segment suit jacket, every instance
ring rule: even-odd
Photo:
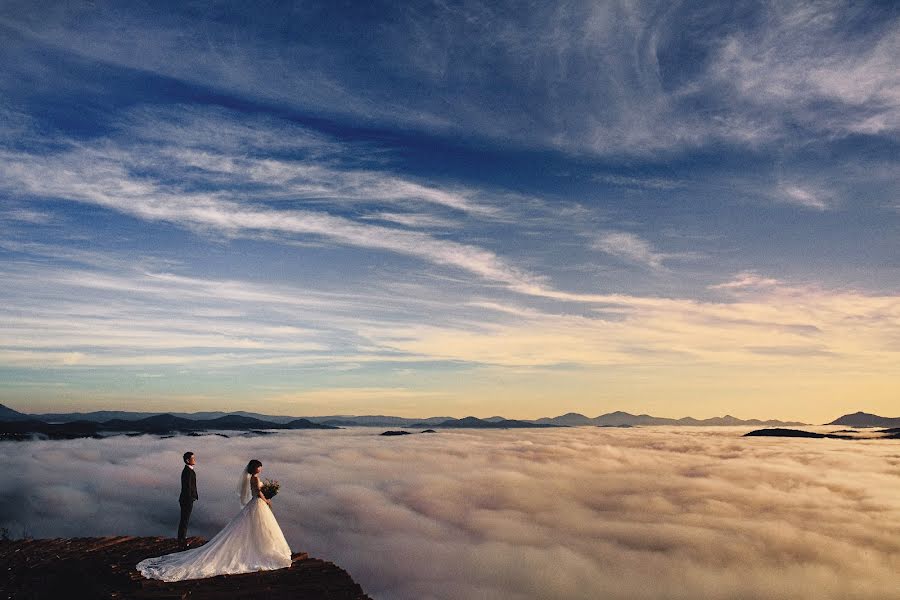
[[[198,499],[196,480],[196,473],[188,466],[186,464],[181,474],[181,492],[179,498],[179,502],[192,502]]]

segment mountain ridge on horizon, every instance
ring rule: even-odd
[[[191,413],[167,411],[151,412],[123,411],[102,411],[59,413],[21,413],[0,403],[0,420],[23,420],[28,419],[56,422],[84,421],[103,422],[115,419],[126,421],[163,415],[194,420],[211,420],[233,415],[257,419],[280,424],[285,424],[298,419],[305,419],[313,423],[342,427],[351,426],[370,426],[374,427],[393,426],[409,427],[430,426],[459,427],[464,425],[453,422],[468,423],[472,426],[495,426],[504,422],[516,426],[521,423],[543,426],[626,426],[645,425],[712,426],[807,425],[807,423],[792,421],[749,419],[741,419],[728,415],[703,419],[697,419],[689,416],[680,418],[655,417],[647,414],[636,415],[623,411],[614,411],[591,418],[580,413],[570,412],[554,417],[543,417],[536,419],[507,419],[497,415],[485,418],[469,416],[458,418],[443,416],[420,418],[399,417],[387,415],[347,415],[301,416],[271,415],[246,411],[200,411]],[[854,415],[865,415],[893,422],[890,418],[859,412]],[[853,415],[844,415],[830,424],[850,425],[840,421]]]
[[[189,419],[166,413],[135,419],[125,419],[119,418],[102,421],[78,420],[63,422],[48,422],[8,408],[0,404],[0,440],[23,440],[35,435],[46,436],[50,439],[71,439],[122,434],[167,434],[178,433],[191,435],[223,431],[241,431],[247,434],[261,434],[269,430],[323,429],[332,430],[339,427],[316,423],[300,418],[284,423],[280,423],[233,414],[211,419]]]
[[[900,417],[885,417],[861,411],[844,415],[826,425],[839,425],[853,427],[900,427]]]

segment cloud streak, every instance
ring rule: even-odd
[[[814,191],[806,187],[795,185],[783,184],[779,189],[785,201],[805,208],[823,211],[828,209],[829,205],[824,198],[825,194],[819,190]]]
[[[830,133],[896,134],[900,125],[900,79],[892,63],[900,45],[900,28],[895,18],[887,18],[882,25],[870,28],[851,45],[836,43],[852,31],[852,22],[859,17],[850,3],[837,2],[825,4],[768,5],[770,16],[764,28],[732,34],[722,46],[711,69],[711,73],[732,85],[742,99],[759,107],[788,106],[792,116],[811,128]],[[840,111],[816,108],[834,102],[842,107]]]
[[[289,162],[270,159],[251,159],[228,154],[179,149],[174,146],[151,148],[143,144],[110,139],[87,147],[76,145],[58,153],[41,155],[6,150],[2,152],[4,188],[13,195],[88,203],[141,219],[237,237],[261,237],[269,234],[288,242],[298,237],[410,256],[440,266],[459,269],[483,279],[525,290],[538,288],[540,278],[514,266],[490,250],[472,244],[436,237],[425,231],[408,229],[412,225],[426,227],[453,217],[423,213],[423,207],[434,206],[488,220],[500,214],[497,208],[473,200],[474,192],[441,189],[380,172],[331,166],[320,158]],[[402,223],[406,228],[391,227],[337,213],[344,202],[365,203],[376,208],[398,203],[414,210],[404,216],[385,220]],[[223,136],[236,129],[239,140],[248,135],[229,119],[223,121]],[[122,136],[129,139],[148,125],[144,123],[127,129]],[[207,115],[198,128],[210,127]],[[289,201],[294,208],[278,207]],[[267,140],[266,132],[255,132]]]
[[[137,369],[159,367],[171,374],[159,384],[185,385],[170,369],[242,369],[242,381],[220,391],[233,402],[252,402],[261,397],[276,400],[265,388],[277,367],[290,369],[279,376],[294,394],[277,400],[289,410],[331,413],[345,411],[346,395],[334,391],[332,409],[322,400],[336,388],[404,385],[417,390],[424,408],[429,394],[439,392],[446,403],[441,413],[472,411],[471,399],[490,394],[496,403],[506,396],[508,416],[541,416],[548,411],[512,402],[516,394],[543,394],[514,375],[521,370],[552,369],[539,379],[565,387],[556,391],[584,403],[583,390],[601,386],[612,373],[626,382],[639,370],[650,380],[668,381],[675,370],[684,394],[703,397],[741,394],[764,386],[771,398],[790,398],[795,405],[825,392],[835,402],[852,382],[876,399],[889,387],[900,352],[900,302],[896,296],[795,284],[751,271],[710,287],[707,299],[609,294],[574,294],[535,305],[509,293],[485,296],[485,288],[469,288],[455,281],[449,290],[398,280],[348,282],[337,290],[311,289],[301,283],[269,283],[130,268],[92,253],[84,266],[64,268],[32,262],[11,263],[0,271],[9,288],[0,292],[4,330],[0,340],[0,365],[8,369],[49,370],[51,381],[115,377],[130,380]],[[400,403],[400,397],[385,400],[394,411],[418,413],[429,410]],[[709,417],[714,403],[693,400],[692,410]],[[332,374],[298,377],[294,371],[304,368]],[[640,395],[674,398],[680,395],[653,389]],[[781,375],[751,384],[754,372]],[[373,405],[359,397],[350,402],[356,411]],[[100,389],[91,397],[86,390],[80,397],[95,407]],[[9,393],[10,403],[40,396]],[[779,413],[772,416],[809,419],[808,413]],[[732,383],[714,391],[708,385],[719,379]],[[154,385],[162,399],[176,390]],[[311,406],[309,389],[324,390]],[[218,389],[220,376],[200,385]],[[828,390],[810,388],[812,379]],[[826,409],[808,406],[817,416]],[[495,393],[487,391],[506,380]],[[428,385],[420,379],[428,371]]]
[[[662,269],[664,261],[678,256],[678,255],[662,253],[655,250],[649,242],[633,233],[611,231],[600,234],[592,245],[593,248],[631,263],[635,263],[653,269]]]
[[[767,3],[743,8],[577,1],[522,10],[510,3],[449,5],[425,3],[412,9],[386,5],[369,19],[340,19],[341,32],[332,32],[316,11],[293,13],[286,31],[268,26],[280,16],[259,14],[231,23],[202,19],[175,7],[155,19],[136,11],[121,11],[115,20],[88,8],[68,11],[23,9],[14,3],[0,16],[1,24],[33,43],[89,61],[100,61],[314,114],[442,134],[459,134],[524,145],[609,155],[659,155],[718,144],[752,147],[782,142],[802,126],[804,135],[897,135],[899,84],[893,62],[900,38],[896,14],[878,7],[859,7],[845,1],[816,5]],[[310,40],[298,34],[323,26],[325,35]],[[373,39],[359,34],[374,28],[383,33]],[[340,43],[349,34],[355,43]]]

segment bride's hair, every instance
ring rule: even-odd
[[[257,468],[262,466],[262,462],[256,459],[252,459],[254,460],[250,460],[246,468],[246,472],[251,475],[255,474]]]

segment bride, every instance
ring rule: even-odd
[[[255,459],[249,462],[240,479],[239,490],[243,510],[217,534],[204,545],[184,551],[144,560],[137,564],[137,570],[145,577],[169,582],[210,577],[219,575],[243,573],[284,568],[291,565],[291,551],[271,509],[271,501],[265,498],[260,489],[259,473],[262,469],[262,463]]]

